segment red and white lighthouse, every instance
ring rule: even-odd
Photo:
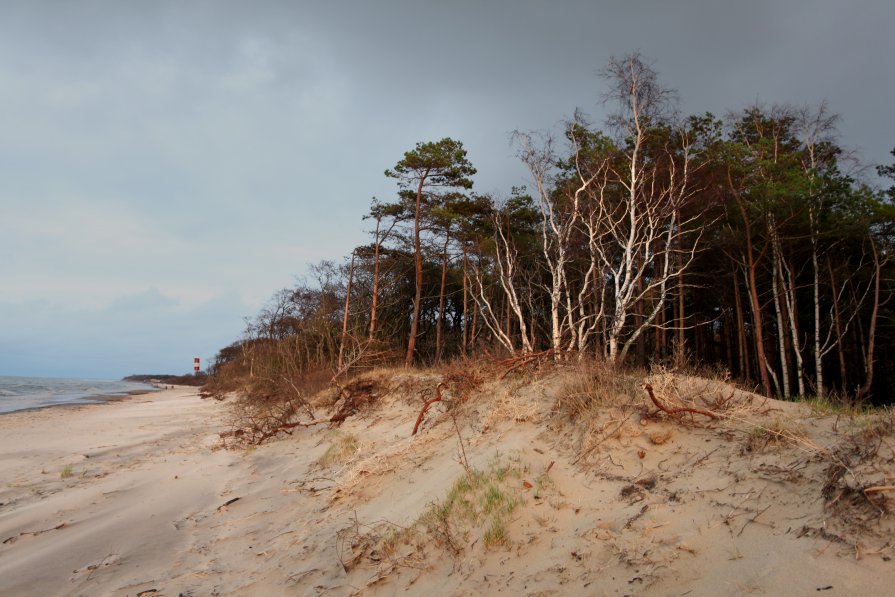
[[[200,358],[195,356],[194,361],[194,370],[195,374],[198,374],[200,370]]]

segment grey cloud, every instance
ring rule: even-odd
[[[479,190],[503,192],[526,181],[506,137],[514,129],[549,129],[580,106],[599,124],[604,116],[598,72],[610,56],[638,50],[654,61],[663,84],[679,89],[683,112],[720,114],[754,101],[816,103],[825,98],[842,116],[843,143],[862,149],[866,162],[888,162],[895,139],[886,124],[895,87],[889,63],[894,52],[895,8],[883,0],[722,2],[706,0],[616,2],[505,0],[443,2],[179,1],[144,2],[43,0],[0,4],[0,213],[21,213],[35,221],[54,213],[72,214],[62,222],[100,236],[105,233],[69,206],[86,204],[83,213],[122,212],[131,232],[145,241],[140,250],[120,234],[108,234],[109,259],[96,260],[96,246],[69,234],[44,243],[40,224],[12,233],[0,221],[0,248],[17,259],[0,265],[0,276],[13,281],[17,297],[43,298],[60,276],[78,293],[95,286],[115,296],[132,295],[161,279],[188,294],[239,294],[249,315],[267,295],[320,258],[339,258],[365,239],[361,219],[373,194],[386,201],[394,196],[395,184],[381,174],[417,142],[448,135],[463,140],[479,172],[475,181]],[[52,330],[34,319],[32,336],[50,336]]]

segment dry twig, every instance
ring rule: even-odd
[[[879,492],[890,491],[895,491],[895,485],[889,485],[887,486],[880,486],[868,487],[863,490],[864,494]]]
[[[503,380],[512,372],[527,365],[549,357],[555,352],[552,348],[547,350],[535,353],[530,353],[510,358],[500,362],[501,365],[510,365],[508,369],[501,375],[500,379]]]

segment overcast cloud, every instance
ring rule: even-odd
[[[603,118],[597,72],[611,56],[638,50],[654,61],[662,83],[679,90],[683,113],[722,113],[754,102],[816,104],[825,98],[841,116],[842,143],[858,151],[866,164],[890,163],[895,136],[891,125],[895,8],[890,1],[596,2],[572,1],[332,2],[77,2],[0,2],[0,374],[118,377],[133,372],[187,372],[196,354],[206,360],[235,338],[266,298],[320,259],[340,259],[365,239],[362,217],[372,196],[391,200],[396,186],[382,174],[418,141],[451,136],[464,142],[477,169],[476,189],[500,193],[527,181],[506,139],[513,129],[548,129],[580,107],[599,123]]]

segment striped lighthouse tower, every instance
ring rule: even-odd
[[[199,373],[200,369],[200,358],[195,356],[194,361],[194,371],[196,375]]]

